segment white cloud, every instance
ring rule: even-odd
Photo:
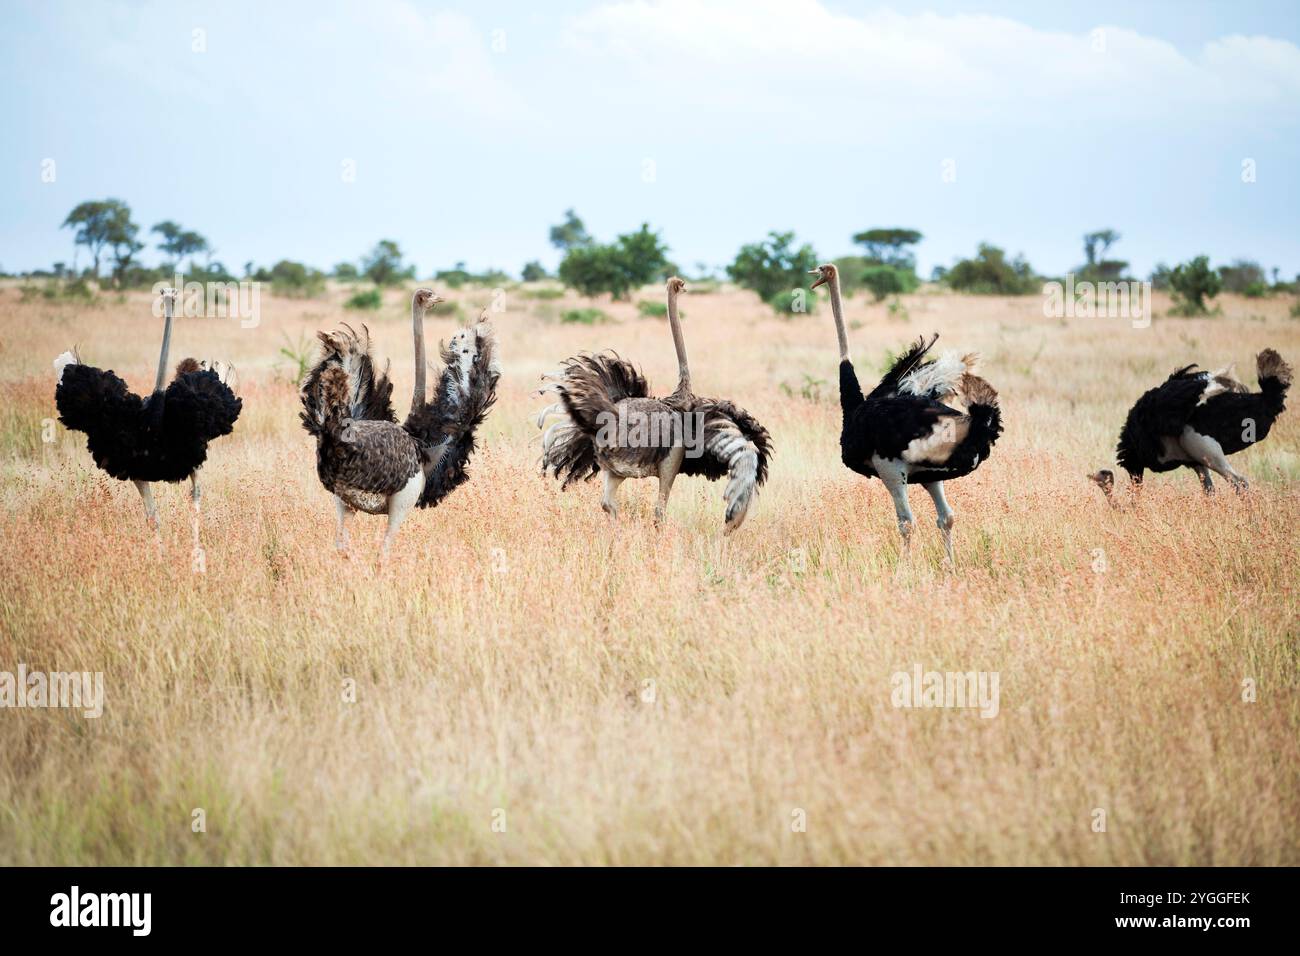
[[[1295,97],[1300,91],[1300,49],[1288,42],[1264,37],[1227,37],[1206,45],[1198,56],[1188,58],[1169,43],[1117,27],[1101,27],[1100,37],[1042,30],[1008,19],[988,16],[905,15],[885,9],[857,16],[835,13],[816,0],[696,3],[689,0],[626,0],[597,7],[571,21],[563,39],[571,50],[598,63],[612,78],[605,88],[613,93],[759,111],[798,103],[871,113],[882,118],[978,119],[991,114],[1014,124],[1018,108],[1027,122],[1040,122],[1069,110],[1068,120],[1150,116],[1217,103],[1245,111],[1245,118],[1295,122]]]

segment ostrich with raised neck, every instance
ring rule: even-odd
[[[458,330],[440,353],[443,365],[432,400],[426,395],[425,314],[444,299],[428,288],[418,288],[413,295],[411,308],[414,345],[414,385],[410,411],[404,423],[399,425],[391,403],[392,384],[385,370],[377,373],[365,325],[359,334],[345,324],[340,330],[317,333],[323,347],[319,362],[307,373],[301,392],[303,426],[317,441],[317,476],[333,497],[337,521],[336,548],[346,553],[349,547],[347,519],[357,511],[387,515],[388,524],[380,551],[381,562],[387,558],[394,540],[411,507],[433,507],[468,478],[466,467],[476,445],[475,434],[495,399],[495,389],[499,376],[495,337],[484,312],[475,326]]]
[[[152,392],[144,397],[131,393],[125,382],[112,371],[83,364],[74,351],[65,352],[54,361],[58,382],[55,396],[61,422],[70,429],[86,433],[88,447],[97,467],[116,479],[132,481],[141,496],[148,523],[157,531],[159,523],[152,483],[190,481],[196,545],[202,494],[199,471],[206,460],[209,442],[230,433],[243,405],[227,384],[228,364],[184,358],[177,366],[171,383],[165,386],[178,292],[164,287],[158,294],[164,321],[162,344]]]
[[[551,415],[560,419],[546,428],[543,438],[542,467],[561,480],[563,489],[579,479],[587,480],[599,473],[603,479],[602,507],[612,520],[618,519],[618,489],[627,478],[655,478],[660,483],[654,522],[662,524],[673,485],[678,475],[698,475],[712,480],[729,477],[723,496],[726,503],[724,533],[731,533],[743,523],[757,488],[765,482],[771,451],[770,436],[751,414],[729,401],[695,396],[677,301],[687,285],[677,276],[666,281],[667,313],[678,364],[678,387],[664,399],[651,398],[647,381],[635,367],[611,352],[568,358],[541,391],[556,391],[560,400],[542,410],[536,422],[541,429]]]
[[[922,337],[895,361],[871,393],[864,396],[850,357],[837,266],[825,263],[811,273],[818,276],[811,288],[828,285],[840,352],[839,378],[842,415],[841,447],[843,464],[857,473],[882,480],[893,500],[905,554],[909,553],[914,521],[907,494],[908,484],[922,484],[933,500],[948,562],[954,563],[952,537],[955,515],[945,496],[944,481],[966,476],[986,460],[1002,429],[997,394],[985,380],[973,374],[976,355],[945,352],[937,358],[925,358],[938,337],[937,333],[927,342]]]

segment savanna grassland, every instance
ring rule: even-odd
[[[1300,395],[1265,443],[1233,459],[1253,486],[1204,499],[1190,471],[1150,477],[1140,509],[1115,513],[1084,474],[1113,461],[1113,443],[1129,404],[1179,364],[1233,362],[1254,388],[1254,353],[1268,344],[1300,364],[1300,325],[1287,300],[1223,297],[1220,317],[1176,319],[1158,294],[1153,326],[1134,330],[1126,319],[1044,319],[1041,299],[905,295],[906,318],[857,296],[847,306],[859,376],[874,378],[888,354],[923,332],[940,331],[940,345],[982,352],[984,373],[1000,391],[1007,431],[986,465],[948,488],[956,514],[957,569],[946,570],[928,496],[912,490],[918,525],[912,559],[903,565],[888,493],[839,464],[835,337],[829,312],[781,319],[747,293],[721,290],[682,299],[696,390],[736,399],[769,427],[777,446],[771,477],[741,531],[723,539],[721,484],[679,480],[664,531],[652,528],[653,483],[627,482],[617,528],[600,511],[598,482],[564,492],[538,473],[538,376],[577,350],[610,347],[642,364],[656,389],[671,389],[676,367],[666,322],[615,303],[606,324],[562,324],[562,311],[589,303],[511,292],[496,320],[505,374],[467,484],[436,509],[411,514],[383,571],[374,564],[384,519],[357,516],[350,560],[333,551],[333,506],[314,475],[314,446],[298,424],[294,352],[319,329],[366,320],[380,355],[392,358],[399,410],[412,383],[408,293],[393,290],[369,318],[343,309],[344,288],[316,301],[263,297],[257,328],[222,319],[179,319],[171,353],[233,360],[245,409],[234,434],[213,444],[205,474],[203,574],[194,570],[187,488],[160,486],[161,547],[145,523],[136,490],[95,470],[79,434],[41,431],[54,412],[52,358],[75,343],[87,363],[115,369],[139,392],[151,385],[161,330],[146,293],[104,294],[88,305],[0,290],[0,669],[103,671],[106,701],[99,720],[62,710],[0,710],[0,864],[1300,864],[1300,575],[1294,531],[1300,519]],[[1000,713],[892,707],[891,674],[918,664],[927,670],[998,672]],[[450,292],[468,318],[489,300],[487,289]],[[430,338],[447,337],[455,319],[431,319]]]

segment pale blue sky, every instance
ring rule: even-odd
[[[424,275],[458,261],[516,271],[530,258],[556,265],[546,230],[572,205],[601,239],[650,221],[688,272],[698,260],[718,265],[771,228],[793,229],[826,257],[851,251],[850,234],[871,226],[903,224],[926,234],[917,256],[925,272],[989,239],[1051,274],[1078,264],[1083,231],[1109,226],[1124,234],[1114,253],[1141,271],[1207,252],[1217,263],[1243,255],[1293,276],[1300,268],[1300,8],[1295,2],[873,2],[687,3],[683,0],[490,4],[405,2],[0,2],[0,266],[13,272],[72,260],[72,234],[58,225],[77,201],[111,196],[126,199],[145,228],[167,217],[207,235],[228,267],[289,257],[322,267],[357,258],[379,238],[396,238]],[[1241,182],[1245,159],[1255,161],[1256,183]],[[40,181],[45,159],[57,164],[54,183]],[[955,161],[956,182],[943,182],[944,161]],[[355,182],[343,178],[344,161],[355,162]]]

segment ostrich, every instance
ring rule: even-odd
[[[54,361],[58,380],[55,396],[61,422],[70,429],[86,433],[88,449],[98,467],[117,480],[132,480],[142,498],[147,521],[157,531],[160,526],[151,483],[190,480],[196,534],[202,494],[199,473],[212,440],[230,433],[243,405],[225,382],[229,367],[220,362],[200,363],[189,357],[180,362],[170,383],[164,391],[177,291],[168,287],[161,292],[164,314],[163,339],[153,392],[144,398],[130,392],[125,382],[111,371],[84,365],[74,351],[65,352]]]
[[[922,484],[932,498],[948,562],[954,563],[952,532],[955,516],[945,497],[943,482],[970,474],[987,456],[1003,429],[996,391],[982,378],[973,374],[976,356],[945,352],[936,359],[924,358],[938,339],[937,332],[927,343],[923,337],[894,362],[876,387],[864,397],[849,356],[837,267],[826,263],[810,273],[819,276],[811,288],[828,284],[840,351],[840,397],[843,419],[841,438],[842,461],[848,468],[864,476],[881,478],[893,499],[905,553],[909,553],[914,518],[908,502],[907,484]]]
[[[395,537],[411,507],[434,507],[467,478],[466,466],[475,448],[475,432],[494,402],[499,374],[495,336],[483,312],[477,325],[457,331],[441,353],[443,366],[432,401],[426,401],[424,317],[428,309],[445,300],[429,289],[420,288],[412,296],[412,315],[416,380],[409,414],[399,426],[391,404],[392,384],[385,371],[376,373],[367,328],[359,335],[346,325],[341,330],[317,333],[323,347],[321,358],[306,376],[301,392],[303,426],[317,440],[317,473],[325,489],[333,495],[337,519],[336,547],[346,554],[349,546],[347,517],[356,511],[389,516],[380,552],[380,563],[386,560]]]
[[[1135,497],[1140,491],[1145,470],[1163,472],[1186,466],[1196,472],[1207,495],[1215,490],[1209,473],[1218,473],[1238,491],[1246,489],[1247,480],[1233,469],[1226,458],[1267,437],[1284,404],[1293,371],[1275,350],[1266,348],[1258,354],[1256,362],[1260,391],[1254,394],[1233,377],[1231,365],[1214,372],[1197,370],[1194,364],[1175,370],[1165,382],[1142,395],[1129,412],[1118,441],[1117,461],[1129,475]],[[1113,506],[1114,474],[1108,469],[1088,476],[1099,485]]]
[[[612,520],[618,520],[617,489],[628,478],[658,478],[659,494],[655,509],[655,524],[662,524],[673,484],[678,475],[701,476],[713,481],[726,475],[724,534],[729,534],[743,523],[757,488],[766,480],[772,444],[767,430],[750,414],[730,401],[697,397],[693,391],[677,303],[686,283],[678,276],[667,279],[667,313],[679,366],[677,389],[664,399],[651,398],[646,379],[630,364],[611,352],[568,358],[541,391],[556,391],[560,400],[542,410],[536,421],[540,429],[552,414],[560,418],[543,435],[542,470],[550,470],[565,488],[579,479],[588,480],[599,472],[603,477],[602,507]]]

